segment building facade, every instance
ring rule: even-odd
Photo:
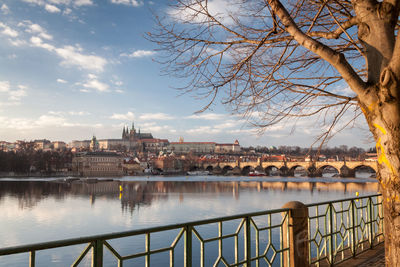
[[[215,147],[215,153],[221,154],[232,153],[239,153],[241,152],[241,148],[239,143],[238,140],[235,140],[235,142],[231,144],[216,144]]]
[[[75,174],[79,176],[93,177],[94,176],[121,176],[124,174],[123,169],[123,157],[117,153],[109,152],[86,152],[82,153],[77,153],[72,160],[72,169]]]
[[[214,142],[171,142],[168,147],[168,151],[169,151],[180,154],[194,153],[203,154],[207,154],[214,153],[216,143]]]

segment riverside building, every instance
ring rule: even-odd
[[[123,169],[123,157],[117,153],[111,152],[82,152],[76,154],[72,161],[72,169],[75,174],[79,176],[88,176],[86,177],[95,176],[121,176],[124,174]]]

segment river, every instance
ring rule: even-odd
[[[0,248],[83,236],[95,235],[204,219],[270,209],[276,209],[293,200],[309,203],[353,197],[359,192],[360,196],[377,193],[378,185],[375,179],[365,178],[315,178],[259,177],[255,178],[243,177],[200,176],[194,177],[178,177],[145,176],[141,177],[124,177],[117,179],[66,182],[59,178],[41,179],[30,178],[26,179],[0,179]],[[48,256],[39,266],[65,266],[71,264],[62,252],[52,253],[51,251],[43,254]],[[20,266],[27,261],[27,254],[12,256],[0,257],[0,266]],[[120,185],[123,191],[120,195]]]

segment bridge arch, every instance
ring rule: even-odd
[[[251,166],[247,165],[243,167],[241,171],[242,176],[243,175],[247,175],[252,171],[254,171],[254,168]]]
[[[277,166],[273,165],[268,165],[270,166],[266,166],[264,169],[265,174],[268,176],[272,176],[274,172],[275,173],[279,173],[279,168]]]
[[[289,170],[289,175],[292,176],[304,176],[308,174],[308,170],[305,166],[298,164],[300,165],[295,165],[291,166],[291,168]],[[297,170],[297,174],[296,172]],[[299,172],[300,171],[302,172]]]
[[[227,174],[234,169],[233,168],[233,167],[229,165],[227,165],[223,167],[222,170],[222,174],[226,175]]]
[[[361,164],[353,168],[354,173],[355,177],[361,177],[360,172],[369,173],[369,176],[367,173],[367,177],[366,177],[363,175],[362,174],[362,178],[368,178],[372,176],[376,176],[376,170],[370,166],[368,165]]]
[[[289,168],[287,166],[283,166],[280,168],[279,169],[281,176],[294,176],[292,175],[291,175]]]
[[[210,172],[211,173],[212,173],[214,168],[213,167],[212,165],[208,165],[205,169],[205,170]]]
[[[196,171],[200,170],[200,167],[198,166],[192,166],[194,165],[190,166],[189,171]]]
[[[324,173],[328,173],[329,170],[329,173],[336,173],[331,176],[336,176],[340,175],[340,169],[336,168],[336,167],[329,164],[326,164],[321,166],[317,169],[317,172],[321,174],[321,177]]]

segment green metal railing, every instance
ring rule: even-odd
[[[72,257],[70,266],[78,266],[84,261],[96,267],[107,266],[152,266],[215,266],[277,266],[290,265],[290,258],[289,251],[297,248],[289,239],[289,218],[291,214],[290,209],[278,209],[238,215],[185,223],[124,232],[71,239],[0,249],[0,256],[28,253],[26,264],[32,267],[38,262],[38,256],[43,257],[45,251],[57,248],[69,248],[80,245],[77,255]],[[318,266],[322,263],[333,265],[355,256],[363,251],[383,242],[383,211],[381,194],[317,203],[307,205],[309,211],[308,226],[309,262],[311,266]],[[132,241],[131,238],[141,238],[142,241]],[[115,264],[110,264],[110,258],[114,258]],[[160,261],[158,256],[166,256]],[[140,260],[134,264],[130,260]]]
[[[335,201],[324,202],[306,205],[309,209],[309,240],[310,254],[309,261],[311,266],[319,266],[321,262],[332,266],[348,259],[354,257],[360,253],[377,245],[384,241],[383,214],[382,196],[379,194],[367,196],[345,199]]]
[[[111,265],[105,263],[105,247],[116,259],[117,263],[111,266],[121,266],[130,259],[142,258],[140,266],[150,266],[152,262],[152,255],[169,253],[168,264],[164,258],[161,265],[159,261],[155,266],[261,266],[283,266],[284,256],[289,262],[289,247],[284,247],[282,240],[286,238],[288,244],[288,237],[283,237],[283,226],[288,234],[288,221],[289,209],[278,209],[268,211],[258,212],[192,222],[125,232],[72,239],[15,247],[0,249],[0,256],[22,253],[29,253],[29,266],[34,267],[36,262],[37,256],[42,250],[86,244],[81,253],[70,266],[78,266],[91,253],[92,266],[98,267]],[[123,255],[112,243],[117,239],[134,237],[143,235],[145,240],[143,250]],[[156,234],[167,233],[161,237],[165,241],[172,240],[165,246],[161,247],[153,246],[153,238],[157,238]],[[214,257],[210,263],[207,253]],[[207,246],[211,246],[213,252],[207,251]],[[128,262],[129,266],[138,266]],[[233,245],[225,241],[233,241]],[[226,249],[230,244],[232,249]]]

